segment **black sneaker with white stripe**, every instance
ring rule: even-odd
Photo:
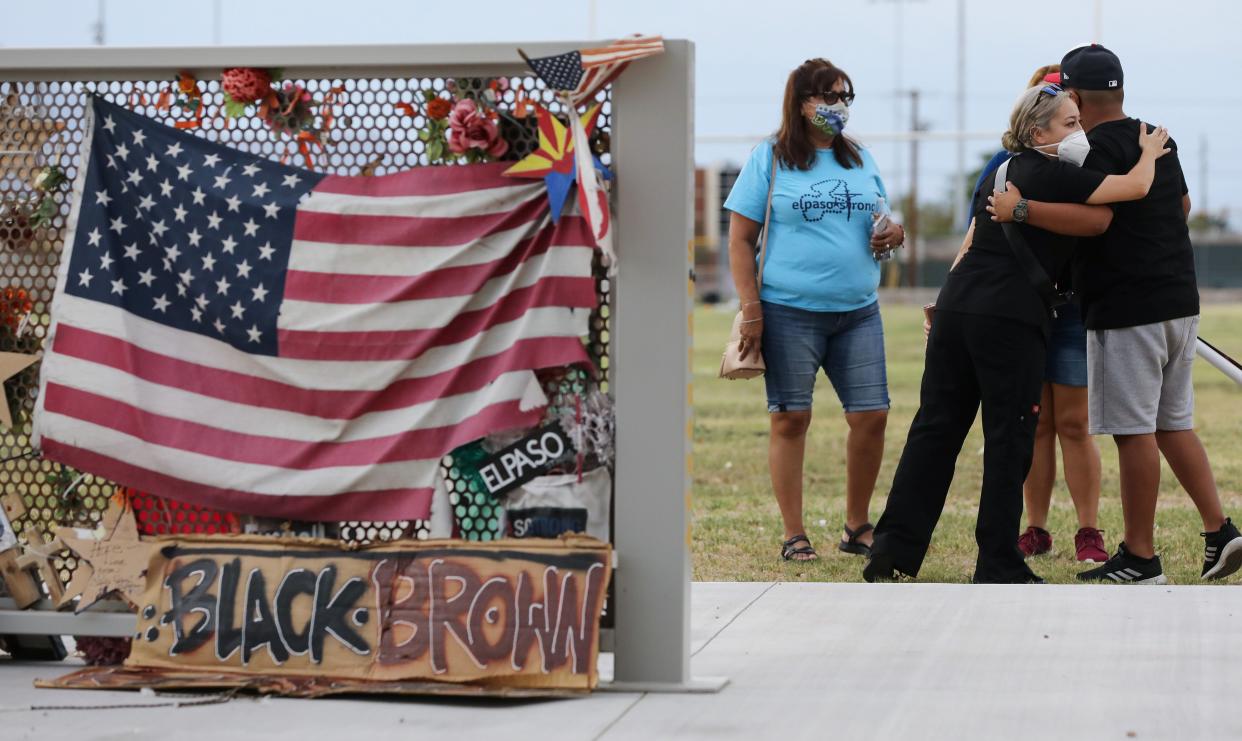
[[[1204,562],[1201,578],[1208,580],[1222,579],[1238,571],[1242,566],[1242,534],[1229,518],[1218,531],[1201,533],[1205,540],[1205,551]]]
[[[1167,580],[1163,573],[1159,555],[1148,559],[1141,558],[1130,553],[1123,542],[1119,545],[1118,550],[1110,559],[1100,566],[1077,575],[1078,581],[1114,583],[1126,583],[1160,585],[1167,584]]]

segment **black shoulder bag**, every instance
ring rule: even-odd
[[[1040,297],[1052,317],[1056,317],[1056,309],[1070,302],[1072,291],[1058,291],[1045,270],[1033,253],[1017,225],[1011,222],[1006,222],[1001,224],[1005,236],[1018,263],[1026,274],[1029,282]],[[1000,164],[996,172],[996,189],[1003,192],[1006,188],[1007,171],[1012,158]]]

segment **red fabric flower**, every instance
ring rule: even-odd
[[[457,154],[463,154],[470,149],[477,149],[493,157],[501,157],[508,149],[508,144],[500,135],[497,125],[484,114],[473,100],[466,99],[458,101],[449,118],[448,146],[451,151]]]
[[[251,103],[262,99],[271,91],[271,75],[267,70],[256,68],[228,68],[221,73],[221,87],[233,101],[240,103]]]
[[[453,109],[453,105],[451,101],[437,97],[430,100],[427,104],[427,115],[433,119],[442,119],[449,115]]]

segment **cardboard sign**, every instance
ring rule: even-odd
[[[479,473],[490,495],[499,496],[541,475],[558,459],[575,451],[574,445],[558,424],[553,424],[538,429],[519,441],[499,451],[480,465]]]
[[[149,545],[140,540],[132,510],[114,499],[101,521],[103,536],[98,538],[73,528],[62,527],[58,529],[58,536],[65,546],[79,556],[80,562],[58,603],[61,608],[77,597],[75,613],[80,613],[110,594],[118,594],[134,605],[146,589],[145,571],[149,552]]]
[[[426,680],[522,687],[589,689],[597,684],[598,624],[610,575],[609,545],[581,535],[549,541],[497,541],[485,544],[454,541],[413,541],[342,550],[338,542],[296,538],[280,539],[240,536],[164,538],[153,551],[128,668],[327,677],[372,681]]]

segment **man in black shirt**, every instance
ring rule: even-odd
[[[1206,537],[1203,579],[1219,579],[1242,568],[1242,535],[1223,513],[1207,454],[1193,427],[1193,393],[1191,370],[1196,352],[1199,305],[1192,250],[1186,223],[1191,204],[1173,140],[1168,141],[1171,153],[1157,161],[1153,186],[1145,198],[1113,205],[1114,216],[1105,235],[1082,245],[1075,254],[1074,285],[1081,296],[1088,335],[1089,409],[1091,434],[1112,434],[1118,448],[1125,535],[1116,555],[1100,567],[1078,575],[1084,581],[1166,583],[1154,546],[1154,523],[1162,453],[1201,513]],[[1062,83],[1076,101],[1092,148],[1083,166],[1108,174],[1125,173],[1140,156],[1136,140],[1141,122],[1123,113],[1123,71],[1117,56],[1100,45],[1072,49],[1062,60]],[[1028,222],[1043,227],[1038,215],[1038,204],[1028,204]],[[1008,209],[999,218],[1007,221]]]
[[[982,218],[980,205],[963,244],[970,248],[945,281],[930,330],[920,391],[920,405],[909,432],[863,576],[868,581],[890,580],[901,575],[918,576],[953,479],[956,459],[981,407],[984,439],[983,473],[976,532],[979,549],[973,581],[990,583],[1037,583],[1042,581],[1026,564],[1014,538],[1021,520],[1023,483],[1030,467],[1044,375],[1046,340],[1053,298],[1043,285],[1070,260],[1073,242],[1043,229],[1017,225],[1009,236],[1005,227]],[[1015,106],[1003,142],[1015,154],[992,179],[1012,179],[1037,198],[1068,204],[1103,204],[1141,197],[1150,188],[1168,133],[1135,134],[1145,154],[1126,175],[1109,176],[1077,166],[1086,147],[1076,107],[1060,87],[1049,85],[1025,90]],[[1055,147],[1058,157],[1041,153]]]

